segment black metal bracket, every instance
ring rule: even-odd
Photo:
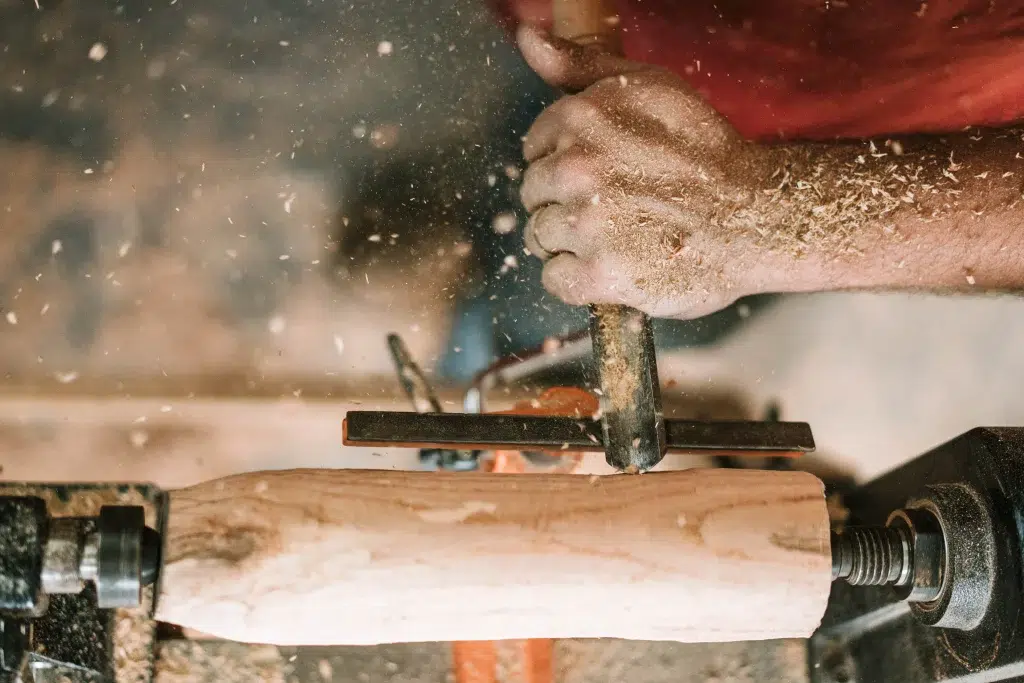
[[[354,446],[377,446],[400,445],[408,447],[433,448],[453,447],[486,449],[587,451],[604,452],[604,436],[601,423],[591,418],[553,417],[488,414],[481,415],[372,411],[349,411],[344,422],[344,444]],[[805,423],[738,421],[691,421],[670,419],[664,421],[667,447],[670,452],[727,454],[792,455],[813,451],[815,446],[811,428]]]
[[[909,604],[890,588],[875,588],[834,583],[822,626],[809,641],[809,671],[812,683],[935,683],[941,680],[974,683],[1024,680],[1024,509],[1024,428],[977,428],[842,496],[852,525],[884,525],[891,511],[926,499],[941,502],[945,554],[952,559],[938,599],[932,604]]]

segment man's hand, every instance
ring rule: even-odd
[[[660,317],[694,317],[718,310],[743,295],[772,288],[765,280],[771,273],[748,233],[749,221],[736,223],[734,216],[752,207],[755,191],[778,166],[771,151],[746,142],[683,81],[671,73],[550,37],[528,26],[519,30],[520,48],[531,67],[551,85],[578,94],[564,96],[542,113],[524,139],[524,154],[528,164],[521,197],[531,216],[525,233],[529,250],[547,262],[542,276],[546,289],[570,303],[623,303]]]

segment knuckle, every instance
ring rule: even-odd
[[[600,204],[596,205],[588,201],[576,209],[568,216],[567,221],[577,232],[583,233],[590,239],[596,240],[594,251],[599,252],[600,239],[604,227],[609,219],[608,211]]]
[[[678,83],[669,81],[665,79],[656,79],[644,84],[645,95],[653,100],[669,103],[682,103],[688,111],[695,111],[699,109],[702,103],[701,98],[691,90],[689,86],[682,82]]]
[[[528,211],[533,211],[533,191],[531,182],[529,169],[528,168],[524,176],[524,181],[520,187],[518,192],[521,203],[526,207]]]
[[[588,302],[591,295],[592,283],[575,257],[561,256],[550,261],[546,264],[542,273],[542,283],[546,289],[560,298],[567,303],[574,305],[581,305]]]
[[[671,76],[671,72],[657,67],[647,66],[643,68],[623,71],[622,73],[607,76],[599,80],[592,86],[593,90],[620,92],[625,88],[645,87],[651,84],[662,82],[667,76]]]
[[[529,211],[534,211],[540,198],[546,193],[544,164],[536,162],[529,165],[523,175],[522,183],[519,189],[520,198]]]
[[[682,92],[690,94],[695,94],[694,90],[688,83],[673,72],[667,69],[659,67],[648,70],[634,75],[638,82],[647,85],[664,87],[669,88],[677,92]]]
[[[583,94],[566,97],[557,104],[562,105],[561,115],[568,122],[578,124],[586,122],[590,122],[603,115],[603,108],[600,102],[597,98]]]
[[[619,269],[617,259],[613,258],[609,253],[605,252],[595,255],[588,267],[589,274],[592,280],[606,288],[617,279],[619,274]]]
[[[623,74],[603,77],[595,83],[587,90],[587,94],[593,97],[598,97],[602,98],[610,96],[613,94],[619,94],[622,89],[632,83],[628,74]]]
[[[597,171],[593,156],[579,148],[574,147],[559,158],[555,165],[553,176],[556,185],[571,194],[592,192],[597,185]]]
[[[537,178],[540,166],[537,162],[535,162],[528,165],[522,175],[522,181],[519,189],[521,196],[525,196],[532,192],[538,182]]]
[[[537,124],[543,123],[544,125],[557,128],[561,128],[565,126],[567,122],[571,121],[571,117],[570,102],[573,97],[566,97],[555,102],[542,112],[541,116],[537,119]]]

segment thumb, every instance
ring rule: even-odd
[[[517,30],[517,38],[522,54],[531,68],[546,82],[553,87],[572,92],[579,92],[605,78],[650,68],[614,55],[596,46],[581,46],[567,40],[551,36],[539,28],[524,24]]]

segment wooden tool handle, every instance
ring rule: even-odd
[[[619,19],[614,0],[553,0],[553,35],[584,45],[598,45],[611,52],[621,55],[621,46],[618,29]]]
[[[329,645],[540,637],[598,637],[705,642],[808,636],[819,623],[829,595],[831,572],[829,525],[821,481],[806,473],[707,469],[625,476],[455,474],[345,470],[299,470],[246,474],[172,492],[158,619],[227,639],[283,645]]]
[[[617,304],[595,304],[590,306],[591,336],[602,392],[602,425],[607,463],[616,469],[630,473],[644,472],[658,463],[666,453],[666,441],[660,399],[651,322],[642,312]],[[595,45],[615,54],[622,54],[618,26],[619,20],[613,0],[553,0],[553,35],[584,45]]]

